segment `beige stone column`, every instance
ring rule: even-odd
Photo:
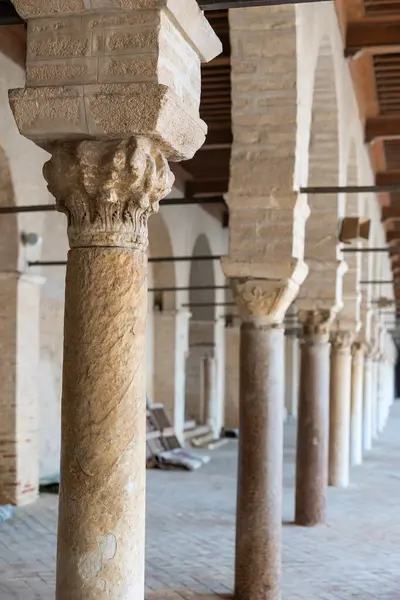
[[[351,385],[351,356],[352,334],[346,331],[339,331],[332,335],[330,390],[330,415],[329,438],[329,471],[328,482],[330,486],[339,487],[347,487],[349,483],[349,455],[350,431]]]
[[[297,335],[287,334],[285,337],[285,405],[288,417],[297,418],[298,410],[299,382],[300,370],[300,345]]]
[[[372,385],[372,359],[369,351],[364,356],[364,371],[363,394],[363,433],[362,437],[363,441],[363,451],[366,452],[372,449],[372,392],[373,394]]]
[[[351,389],[351,406],[350,429],[350,465],[354,466],[362,463],[363,444],[362,445],[363,425],[363,396],[364,374],[364,348],[362,343],[355,343],[352,347]]]
[[[325,515],[325,492],[327,484],[328,449],[329,390],[330,354],[329,332],[331,317],[330,311],[300,311],[300,317],[304,330],[301,346],[301,365],[297,444],[295,521],[297,525],[310,526],[323,522]]]
[[[128,140],[75,142],[53,145],[51,159],[45,166],[44,173],[59,210],[67,213],[70,248],[66,279],[62,408],[61,482],[60,491],[57,568],[57,599],[122,598],[143,597],[144,575],[145,455],[145,406],[146,381],[145,374],[147,296],[147,219],[157,208],[158,200],[168,192],[173,182],[166,160],[156,146],[144,137]],[[148,170],[154,160],[154,169],[149,177]]]
[[[52,157],[43,170],[50,191],[56,198],[57,208],[68,216],[69,251],[66,280],[62,414],[62,436],[56,594],[57,600],[144,600],[144,562],[147,264],[147,221],[174,182],[167,162],[190,158],[205,140],[206,127],[199,117],[200,81],[200,60],[213,58],[222,48],[195,1],[160,3],[129,2],[122,11],[120,2],[94,2],[97,8],[85,9],[90,3],[46,0],[15,0],[15,6],[28,23],[27,88],[10,92],[11,107],[21,133],[47,149]]]

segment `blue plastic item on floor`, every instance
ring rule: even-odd
[[[14,509],[13,505],[2,505],[4,506],[0,506],[0,523],[2,523],[9,520],[13,518],[14,514]]]

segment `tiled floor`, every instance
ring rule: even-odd
[[[328,524],[311,529],[293,527],[294,425],[286,425],[284,496],[284,600],[400,600],[400,403],[394,407],[391,419],[384,435],[367,458],[364,465],[353,470],[351,487],[346,490],[328,490]],[[233,571],[236,443],[231,443],[214,452],[210,464],[196,473],[149,472],[148,483],[147,578],[146,600],[208,600],[232,592]],[[0,600],[26,600],[54,598],[54,564],[57,497],[45,496],[35,505],[18,511],[14,522],[0,525]]]

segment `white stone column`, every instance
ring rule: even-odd
[[[291,334],[287,334],[285,337],[285,405],[288,417],[297,418],[299,389],[300,363],[300,348],[298,336]]]
[[[354,466],[362,463],[362,445],[363,423],[363,401],[364,367],[364,349],[362,344],[354,343],[352,349],[351,385],[351,406],[350,429],[350,465]]]
[[[226,357],[225,353],[226,349],[225,336],[225,317],[220,317],[215,320],[214,335],[214,350],[216,383],[215,384],[216,394],[215,429],[216,437],[219,437],[222,428],[224,423],[225,381],[226,366],[225,365]]]
[[[377,415],[378,411],[378,400],[379,392],[378,388],[379,378],[379,371],[378,360],[375,352],[372,357],[372,372],[371,381],[372,383],[371,388],[372,392],[371,397],[371,423],[372,439],[375,440],[378,438],[378,419]]]
[[[186,311],[181,310],[166,312],[162,311],[154,312],[153,317],[154,341],[153,345],[154,351],[154,396],[151,400],[155,403],[163,403],[178,438],[183,442],[184,438],[185,406],[185,385],[186,361],[188,350],[188,337],[190,313]]]
[[[56,2],[52,0],[14,0],[15,7],[28,22],[27,88],[10,92],[11,107],[21,133],[49,151],[51,158],[43,170],[50,192],[55,196],[58,210],[67,214],[70,249],[67,266],[64,339],[61,470],[56,587],[56,600],[144,600],[146,350],[148,217],[158,210],[160,200],[170,192],[174,180],[167,162],[190,159],[205,140],[206,127],[199,117],[200,85],[200,61],[212,59],[222,48],[195,1],[159,3],[127,2],[123,11],[120,2]]]
[[[351,389],[351,352],[352,336],[349,332],[342,331],[333,333],[332,337],[330,387],[330,415],[329,438],[329,468],[328,485],[336,487],[347,487],[349,483],[349,461],[350,427]]]
[[[239,361],[240,339],[240,325],[235,322],[225,328],[225,354],[226,358],[225,393],[224,420],[224,427],[227,429],[239,429],[239,384],[240,366]]]
[[[373,362],[369,352],[365,355],[364,362],[364,373],[363,396],[363,451],[366,452],[372,449],[372,396],[373,392],[372,383],[372,376]]]
[[[215,440],[219,435],[220,431],[218,429],[218,399],[217,395],[216,362],[214,358],[207,355],[202,359],[201,370],[201,400],[204,413],[203,421],[210,429]]]
[[[0,504],[12,504],[20,506],[33,502],[38,498],[39,478],[39,459],[38,394],[37,375],[39,366],[40,286],[44,281],[41,277],[9,272],[0,274],[0,338],[1,356],[0,367],[1,389],[0,450]]]

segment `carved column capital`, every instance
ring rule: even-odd
[[[330,329],[332,321],[334,317],[331,310],[325,309],[319,310],[299,310],[299,319],[303,327],[303,341],[310,343],[325,343],[329,341]]]
[[[353,361],[363,361],[366,351],[366,345],[362,342],[354,342],[351,349],[353,358]]]
[[[148,243],[147,221],[149,216],[158,211],[159,201],[171,191],[174,179],[165,156],[154,142],[144,137],[132,137],[126,140],[64,142],[52,144],[49,149],[53,157],[44,165],[44,174],[50,192],[55,196],[58,210],[65,213],[68,218],[68,235],[71,248],[94,246],[135,248],[145,251]]]
[[[259,325],[270,326],[276,326],[281,325],[285,316],[287,310],[297,294],[298,287],[294,288],[289,282],[276,282],[264,279],[246,278],[234,278],[230,280],[234,298],[238,306],[240,316],[244,322],[252,322]]]
[[[354,340],[355,335],[354,332],[345,330],[338,330],[331,333],[331,341],[333,348],[339,351],[341,350],[346,351],[350,351]]]

